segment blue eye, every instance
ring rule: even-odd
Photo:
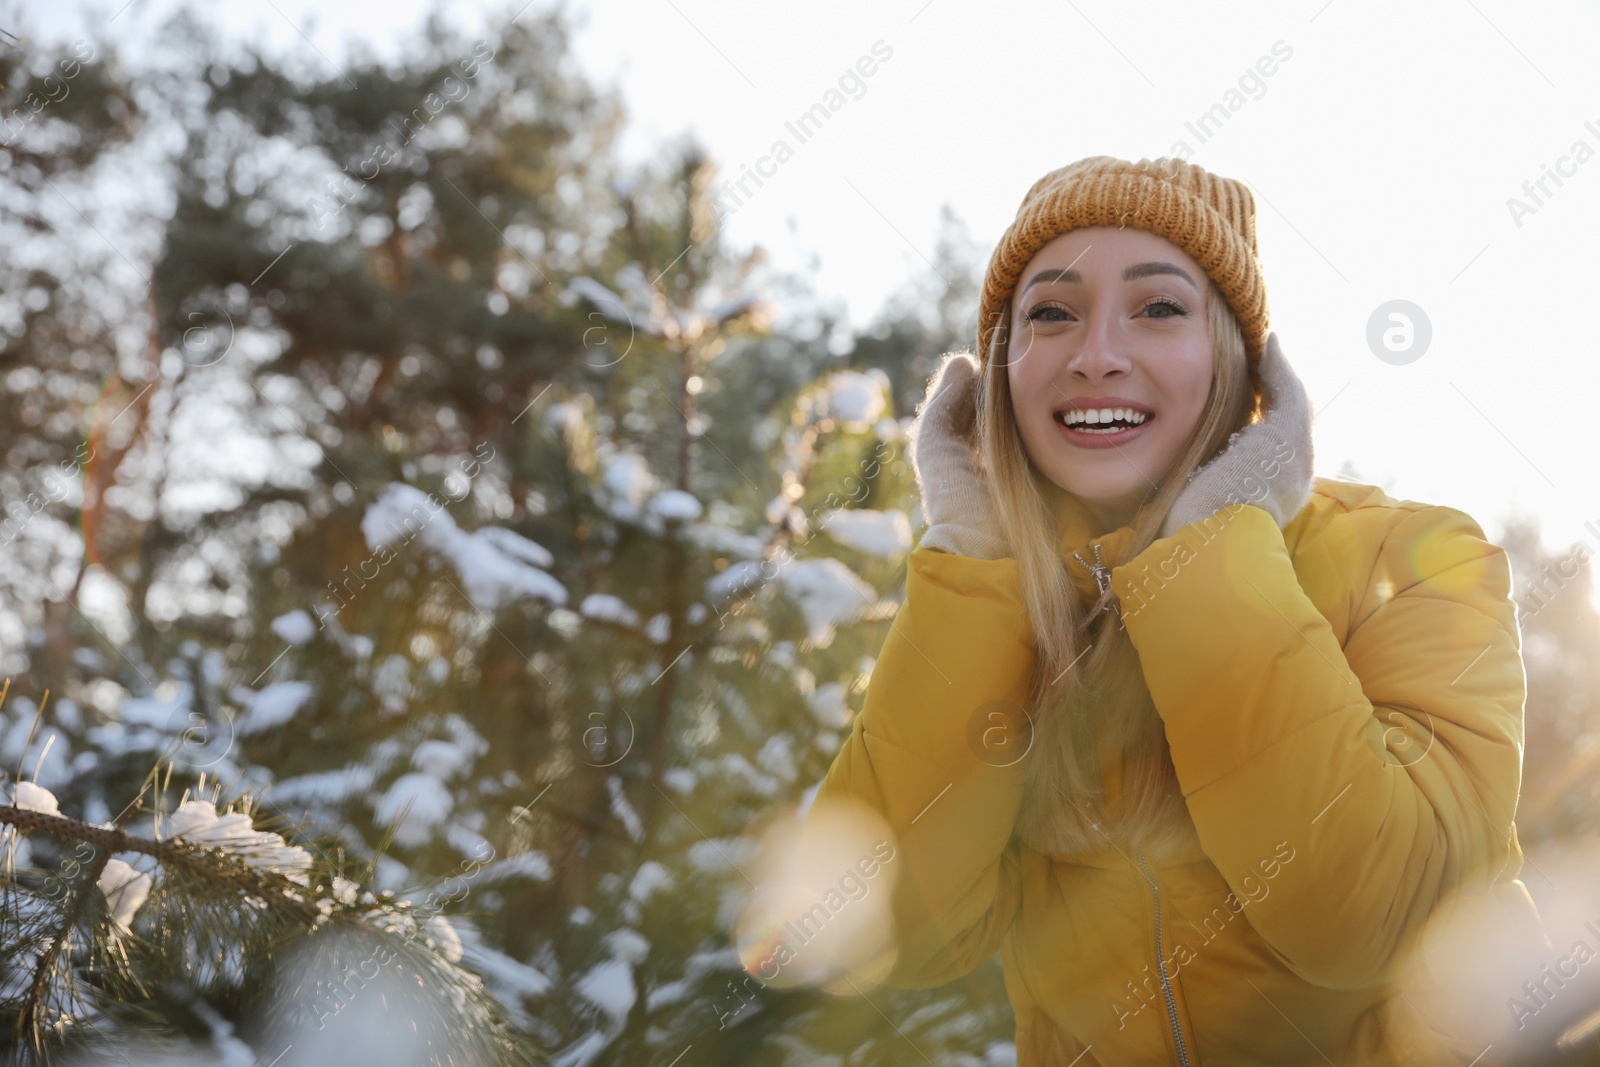
[[[1055,322],[1065,321],[1071,315],[1065,308],[1049,304],[1041,304],[1027,311],[1024,317],[1026,322],[1044,321]],[[1190,315],[1189,310],[1179,302],[1169,297],[1159,297],[1144,306],[1143,311],[1150,312],[1157,308],[1167,309],[1160,315],[1148,315],[1153,319],[1165,319]],[[1060,317],[1047,316],[1051,312],[1057,312]]]

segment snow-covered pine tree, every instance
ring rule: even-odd
[[[337,841],[289,843],[295,828],[257,829],[260,804],[248,794],[217,810],[221,789],[204,776],[171,804],[171,754],[154,763],[138,795],[111,820],[94,824],[62,810],[57,796],[35,780],[52,747],[47,741],[33,760],[34,781],[17,774],[0,806],[0,1044],[7,1065],[103,1062],[110,1056],[134,1063],[208,1048],[216,1063],[255,1063],[254,1049],[277,1049],[274,1061],[286,1065],[320,1062],[312,1052],[371,1053],[375,1039],[359,1013],[345,1011],[369,985],[363,1008],[382,995],[416,1027],[387,1045],[403,1062],[486,1064],[543,1062],[536,1047],[511,1028],[479,976],[461,965],[461,941],[435,902],[409,902],[370,888],[370,866],[347,864]],[[35,731],[48,703],[48,692],[33,711]],[[0,682],[0,713],[4,713],[11,679]]]
[[[624,172],[609,156],[617,109],[571,71],[562,19],[526,14],[493,40],[471,41],[436,21],[394,65],[353,56],[339,75],[221,44],[190,18],[172,22],[158,70],[134,68],[108,95],[152,104],[141,150],[173,192],[173,210],[126,232],[97,209],[96,182],[124,181],[134,158],[54,177],[119,248],[57,234],[60,261],[102,253],[105,270],[55,277],[40,317],[31,293],[8,297],[31,329],[6,347],[5,403],[31,431],[0,445],[18,488],[38,483],[39,463],[82,459],[69,490],[27,525],[0,577],[17,595],[15,656],[33,694],[58,686],[47,712],[14,698],[0,751],[89,825],[114,821],[163,757],[162,790],[198,792],[304,838],[403,906],[451,896],[436,925],[515,1027],[570,1067],[690,1054],[690,1062],[982,1062],[1009,1030],[995,968],[945,989],[850,998],[751,987],[733,949],[732,929],[759,831],[790,817],[825,769],[859,701],[903,583],[916,499],[902,438],[921,381],[952,331],[948,308],[929,319],[921,299],[870,338],[852,338],[829,310],[805,310],[803,286],[765,274],[760,255],[729,250],[717,213],[714,166],[690,143],[661,171]],[[249,1031],[240,998],[189,997],[192,1016]],[[96,327],[116,302],[137,330]],[[154,264],[147,279],[120,271],[121,254]],[[116,356],[84,358],[86,336]],[[949,269],[935,301],[956,301]]]

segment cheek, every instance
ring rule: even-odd
[[[1162,391],[1175,400],[1174,413],[1179,416],[1169,427],[1169,431],[1178,431],[1178,436],[1186,437],[1198,421],[1210,393],[1212,373],[1212,357],[1208,346],[1205,350],[1188,353],[1189,358],[1172,363]]]
[[[1036,361],[1026,361],[1019,363],[1014,362],[1007,367],[1008,386],[1010,391],[1012,416],[1026,444],[1033,445],[1046,430],[1046,419],[1037,403],[1033,403],[1043,385],[1037,378],[1035,371]]]
[[[1023,399],[1030,394],[1025,366],[1012,361],[1006,371],[1007,381],[1013,417],[1019,424],[1025,421],[1025,415]]]
[[[1013,401],[1029,407],[1030,400],[1039,396],[1042,389],[1048,389],[1058,369],[1059,357],[1045,346],[1032,341],[1031,335],[1016,339],[1022,342],[1012,345],[1008,353],[1007,377]]]

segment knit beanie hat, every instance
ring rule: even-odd
[[[1173,158],[1130,162],[1103,155],[1086,158],[1046,174],[1032,185],[990,259],[981,295],[977,336],[979,365],[987,360],[995,330],[1003,326],[1002,312],[1029,260],[1050,240],[1071,229],[1099,225],[1133,226],[1165,238],[1193,258],[1216,285],[1239,321],[1251,370],[1255,372],[1269,332],[1265,283],[1257,255],[1254,197],[1242,182],[1212,174],[1197,165]]]

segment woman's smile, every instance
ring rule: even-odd
[[[1053,416],[1065,439],[1074,446],[1093,449],[1119,447],[1139,439],[1156,415],[1144,405],[1118,397],[1091,398],[1075,397],[1054,412]]]

